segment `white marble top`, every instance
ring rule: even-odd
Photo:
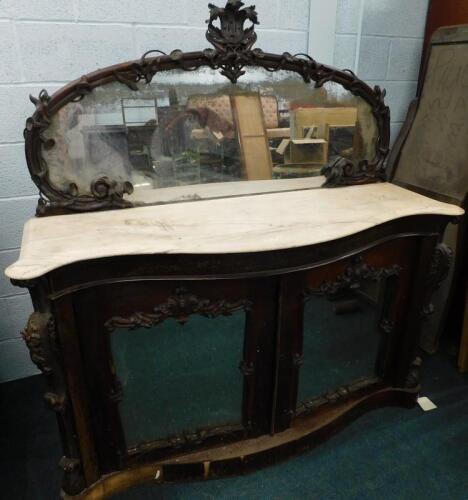
[[[234,253],[266,251],[312,245],[344,237],[395,219],[413,215],[434,214],[460,216],[464,212],[459,207],[438,202],[389,183],[331,189],[316,189],[191,202],[82,214],[33,218],[25,224],[20,259],[6,270],[7,277],[20,280],[33,279],[62,266],[82,260],[123,255],[156,254],[171,253],[175,254]]]

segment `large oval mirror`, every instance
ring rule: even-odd
[[[53,118],[49,127],[44,133],[46,140],[43,145],[42,155],[47,164],[51,184],[59,190],[73,190],[79,195],[91,195],[93,182],[103,177],[133,186],[125,195],[135,203],[152,203],[232,195],[243,192],[250,193],[321,186],[322,179],[305,182],[282,182],[320,176],[322,169],[340,157],[348,158],[353,161],[372,160],[378,135],[378,128],[369,104],[333,82],[318,88],[304,82],[299,75],[283,71],[272,73],[259,68],[251,69],[239,84],[231,84],[215,70],[203,68],[195,72],[174,71],[158,74],[150,84],[139,83],[136,91],[118,82],[99,87],[80,101],[68,103]],[[247,186],[247,181],[270,181]]]

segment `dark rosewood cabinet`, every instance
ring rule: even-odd
[[[430,305],[430,292],[442,277],[447,263],[446,249],[437,244],[448,216],[408,216],[344,238],[312,246],[248,254],[201,255],[146,255],[120,256],[70,263],[27,283],[36,308],[24,333],[34,360],[49,379],[50,391],[44,396],[58,416],[66,457],[60,462],[65,471],[64,491],[71,497],[90,485],[78,498],[99,498],[141,482],[215,478],[251,471],[312,447],[364,411],[386,405],[413,406],[419,389],[416,347],[422,311]]]

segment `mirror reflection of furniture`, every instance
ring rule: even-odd
[[[328,163],[328,140],[329,130],[328,125],[322,123],[319,125],[312,124],[302,128],[300,135],[290,138],[284,138],[276,149],[276,154],[282,157],[282,165],[275,165],[274,170],[275,175],[281,177],[289,177],[309,175],[319,175],[322,167]]]
[[[151,140],[158,125],[157,102],[156,98],[148,99],[140,99],[122,99],[121,102],[123,123],[127,130],[128,138],[128,152],[131,164],[135,169],[151,172],[153,167],[152,155],[150,146]]]
[[[284,138],[276,152],[284,157],[284,165],[278,164],[274,167],[274,173],[280,177],[287,176],[319,175],[322,167],[328,164],[332,160],[339,156],[347,158],[352,158],[354,150],[355,134],[357,123],[357,107],[315,107],[302,105],[297,107],[292,106],[290,114],[290,139]]]
[[[290,137],[291,131],[290,133],[290,128],[276,128],[272,129],[267,129],[267,134],[268,138],[273,139],[281,139]]]
[[[272,164],[268,146],[267,129],[276,131],[278,126],[278,109],[276,96],[262,96],[258,93],[245,93],[243,94],[230,96],[226,94],[210,96],[203,95],[199,96],[191,96],[188,100],[187,109],[206,109],[213,117],[212,123],[207,125],[204,130],[198,129],[192,131],[192,138],[199,141],[212,137],[220,141],[224,139],[238,139],[241,148],[242,178],[249,180],[266,180],[271,179]]]
[[[240,179],[240,171],[238,167],[239,157],[235,142],[235,131],[231,120],[209,105],[210,101],[205,98],[203,101],[195,99],[186,106],[180,106],[172,121],[165,129],[164,133],[166,137],[178,134],[180,141],[170,152],[169,160],[172,164],[173,174],[173,184],[177,186],[215,182],[226,182]]]
[[[267,180],[272,178],[272,171],[273,167],[267,134],[267,131],[260,93],[253,94],[231,95],[231,101],[235,119],[242,155],[242,162],[247,180]]]
[[[130,162],[128,142],[128,131],[126,126],[122,125],[93,125],[83,127],[81,131],[83,137],[85,157],[85,163],[94,165],[96,169],[104,175],[110,175],[114,173],[123,177],[130,172]]]
[[[436,31],[431,41],[426,64],[427,69],[420,97],[410,105],[407,118],[396,141],[388,161],[388,172],[394,183],[433,198],[466,208],[468,199],[468,145],[466,132],[468,101],[466,77],[468,54],[468,25],[442,28]],[[424,326],[420,344],[428,353],[437,350],[442,334],[452,332],[461,335],[468,269],[468,250],[467,241],[468,221],[465,214],[457,227],[450,224],[445,234],[445,243],[455,251],[454,265],[450,270],[450,277],[439,291],[435,303],[435,312]],[[468,330],[465,326],[462,345],[468,346]],[[468,370],[468,364],[459,367]]]
[[[330,157],[342,156],[348,158],[352,157],[354,145],[355,129],[358,119],[357,107],[301,107],[293,111],[291,120],[292,136],[297,137],[301,136],[304,137],[304,130],[308,128],[311,124],[328,126],[328,134],[325,138],[329,143]]]

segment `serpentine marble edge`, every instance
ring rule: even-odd
[[[456,217],[465,213],[459,207],[439,202],[389,183],[381,183],[335,189],[315,189],[181,203],[81,214],[34,218],[25,223],[20,259],[5,271],[10,279],[23,280],[37,278],[52,270],[78,261],[122,255],[157,254],[215,254],[260,252],[312,245],[342,238],[390,221],[412,215],[437,214]]]

